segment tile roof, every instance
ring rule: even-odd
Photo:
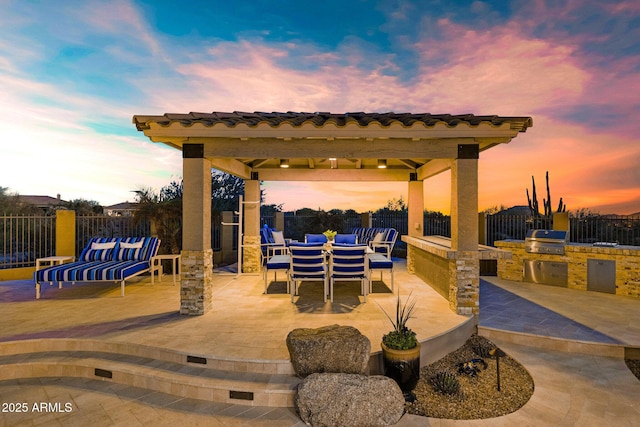
[[[56,198],[48,196],[36,195],[19,195],[20,202],[26,203],[38,206],[54,206],[58,205],[62,203],[66,203],[66,201],[62,200],[58,197]]]
[[[105,206],[104,209],[113,210],[137,210],[139,207],[139,203],[135,202],[131,202],[125,201],[127,202],[123,202],[108,206]]]
[[[443,122],[451,128],[463,123],[472,126],[477,126],[484,122],[496,126],[509,122],[513,128],[523,132],[532,125],[532,117],[517,117],[490,115],[477,116],[472,114],[456,115],[447,114],[413,113],[375,113],[355,112],[341,113],[317,112],[313,113],[295,112],[224,112],[176,114],[167,113],[160,116],[134,115],[133,120],[138,130],[142,131],[149,128],[149,123],[154,122],[162,126],[169,126],[174,123],[178,122],[184,126],[190,126],[197,122],[208,127],[221,123],[229,127],[234,127],[240,123],[252,127],[265,123],[272,127],[277,127],[284,123],[297,127],[310,123],[318,127],[330,123],[336,126],[345,126],[352,123],[365,127],[374,122],[386,127],[396,123],[409,127],[419,123],[429,128]]]

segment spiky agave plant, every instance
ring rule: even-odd
[[[407,323],[413,316],[415,310],[416,302],[415,298],[411,300],[411,293],[403,305],[401,302],[399,293],[397,298],[395,320],[381,307],[382,310],[393,325],[393,330],[383,336],[383,342],[386,347],[397,350],[406,350],[411,349],[417,346],[417,341],[416,334],[411,329],[407,327]]]

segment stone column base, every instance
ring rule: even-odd
[[[181,297],[180,310],[180,314],[187,315],[202,315],[209,311],[212,307],[213,269],[213,250],[209,249],[204,251],[181,251],[181,286],[180,293]]]
[[[414,274],[416,273],[415,262],[415,252],[414,248],[410,245],[407,245],[407,270],[409,274]]]
[[[450,274],[449,303],[451,310],[460,315],[479,315],[479,278],[480,274],[479,261],[479,251],[457,251],[456,258],[449,261],[450,266],[449,269]]]
[[[243,236],[243,258],[242,273],[257,273],[261,271],[261,249],[260,245],[261,241],[260,236]]]

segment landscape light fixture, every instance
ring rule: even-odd
[[[337,158],[333,157],[331,157],[330,159],[329,157],[330,165],[331,169],[336,169],[337,167]]]
[[[378,166],[377,164],[378,169],[386,169],[387,167],[387,163],[386,159],[378,159]]]
[[[281,159],[280,162],[280,167],[283,168],[288,168],[289,166],[289,159]]]
[[[496,357],[496,367],[497,387],[497,391],[501,391],[500,376],[500,358],[506,356],[506,352],[505,354],[500,348],[496,347],[491,350],[490,350],[489,354],[494,357]]]

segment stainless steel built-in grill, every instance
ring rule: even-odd
[[[540,229],[536,230],[529,230],[525,238],[525,252],[530,253],[534,253],[564,255],[568,232],[560,230],[547,230]]]

